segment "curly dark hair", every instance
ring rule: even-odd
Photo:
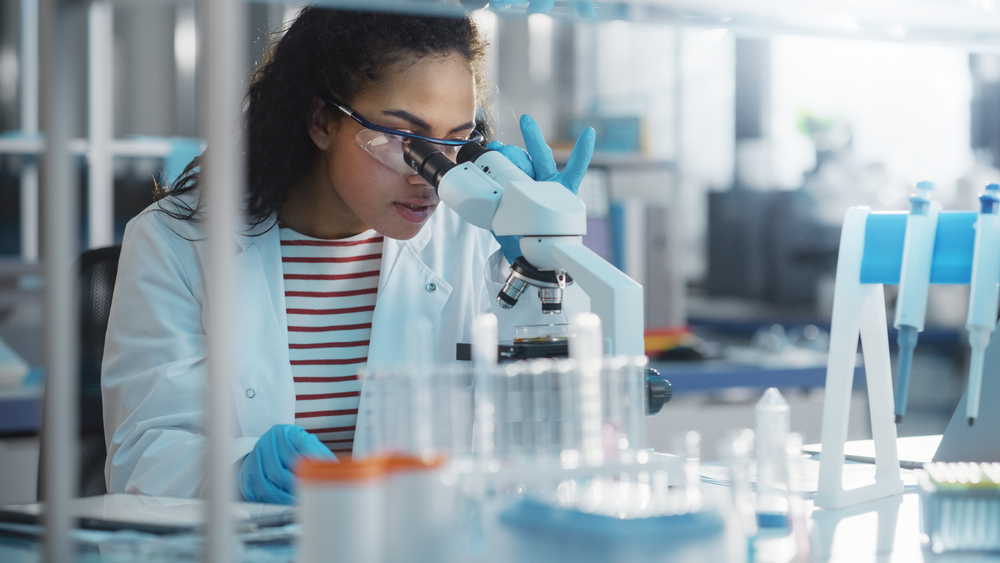
[[[348,105],[367,87],[381,80],[390,66],[412,57],[460,55],[471,65],[481,102],[485,91],[483,78],[486,43],[481,39],[475,23],[468,17],[421,16],[308,7],[300,13],[254,73],[247,97],[245,117],[248,139],[246,156],[249,186],[245,211],[252,225],[259,225],[281,209],[290,196],[290,191],[315,158],[318,150],[307,131],[314,98],[334,98]],[[199,187],[201,157],[196,157],[169,188],[156,191],[158,200],[192,191]],[[199,209],[171,197],[174,210],[159,209],[178,219],[199,220]],[[344,118],[338,111],[333,118]]]

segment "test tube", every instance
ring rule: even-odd
[[[750,542],[757,533],[757,523],[755,507],[752,500],[749,473],[749,456],[753,447],[754,435],[753,431],[749,429],[744,429],[740,431],[730,431],[719,445],[719,452],[727,464],[730,473],[732,501],[739,515],[743,535]]]
[[[803,437],[798,433],[789,433],[786,443],[786,458],[788,481],[788,509],[789,519],[796,546],[796,552],[795,561],[800,562],[810,561],[810,550],[808,516],[802,495],[805,493],[802,451]]]
[[[405,426],[399,428],[400,434],[409,438],[404,441],[403,451],[420,455],[429,452],[433,445],[434,412],[432,408],[432,386],[427,347],[427,339],[432,331],[432,325],[428,318],[418,317],[408,321],[404,341],[404,348],[409,361],[406,366],[398,366],[398,372],[402,380],[400,385],[393,385],[393,391],[399,398],[399,406],[407,403],[411,406],[409,410],[410,418],[408,425],[412,432],[406,432]],[[407,394],[411,400],[407,401]]]
[[[512,415],[512,407],[510,399],[510,388],[516,372],[520,367],[516,364],[508,364],[498,369],[498,374],[494,382],[494,436],[496,456],[506,458],[511,456],[513,447],[511,423]]]
[[[757,503],[758,525],[763,528],[781,528],[787,526],[788,501],[787,496],[787,454],[785,449],[790,427],[790,412],[788,404],[777,389],[772,387],[766,391],[755,407],[757,478]]]
[[[629,448],[634,452],[645,448],[645,420],[647,400],[646,393],[646,368],[648,361],[644,355],[629,359],[625,367],[626,387],[628,398],[626,421],[626,431],[629,443]]]
[[[475,415],[477,438],[477,454],[480,461],[488,462],[493,457],[495,448],[494,398],[494,373],[497,363],[498,330],[496,317],[491,314],[481,314],[474,319],[472,330],[472,353],[474,381]]]
[[[559,387],[558,409],[560,441],[560,456],[564,467],[573,468],[580,462],[580,426],[578,400],[579,395],[577,381],[575,377],[575,362],[559,362],[555,373]]]
[[[530,378],[531,414],[530,418],[532,449],[535,457],[545,457],[554,454],[555,441],[552,436],[556,421],[553,406],[553,399],[558,391],[552,383],[555,372],[555,361],[544,360],[535,364],[536,368],[531,370]]]
[[[701,508],[700,445],[701,434],[693,430],[674,436],[674,449],[680,459],[684,485],[680,506],[675,508],[674,512],[696,512]]]
[[[580,313],[573,318],[574,334],[570,341],[570,354],[576,364],[579,384],[579,400],[583,457],[585,462],[591,466],[600,466],[604,460],[602,428],[603,424],[600,375],[603,343],[600,317],[591,313]]]

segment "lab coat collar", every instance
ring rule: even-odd
[[[250,218],[244,215],[245,224],[245,228],[235,235],[236,240],[240,247],[240,251],[244,252],[250,247],[263,241],[268,239],[269,235],[278,233],[277,220],[276,214],[272,213],[268,218],[254,225]]]
[[[430,223],[436,219],[433,214],[426,225],[412,238],[408,240],[399,240],[386,237],[384,240],[382,262],[377,291],[379,296],[383,293],[392,273],[398,258],[402,253],[403,249],[408,247],[413,253],[414,257],[419,257],[420,253],[427,245],[431,239],[432,229]],[[245,216],[245,228],[239,233],[235,235],[240,248],[239,254],[243,254],[254,245],[264,244],[263,248],[269,247],[279,235],[276,213],[255,225]],[[274,303],[280,308],[281,303]]]
[[[277,232],[277,215],[273,212],[267,219],[255,224],[245,214],[245,227],[236,237],[241,250],[244,251],[251,246],[267,239],[267,235],[272,231]],[[393,258],[398,249],[405,245],[411,248],[418,255],[428,243],[431,236],[431,230],[427,224],[412,238],[408,240],[385,239],[396,244],[383,246],[388,247],[396,246],[390,252]],[[434,219],[433,214],[430,220]]]
[[[431,237],[431,231],[430,222],[435,220],[435,215],[431,215],[427,222],[414,237],[406,241],[402,241],[416,253],[420,253],[428,243]]]
[[[426,246],[430,240],[432,230],[429,223],[434,220],[433,214],[426,225],[423,226],[416,236],[408,240],[402,240],[385,238],[383,244],[382,263],[377,295],[381,296],[396,264],[397,258],[403,253],[403,249],[408,247],[417,257]]]
[[[278,234],[277,223],[277,214],[273,213],[264,220],[256,223],[246,212],[245,204],[240,210],[242,223],[242,227],[233,235],[238,247],[236,255],[246,252],[250,247],[269,240],[270,236]],[[196,190],[189,192],[169,196],[154,205],[163,210],[176,213],[186,214],[193,209],[199,209],[201,193]],[[204,211],[196,222],[183,221],[177,222],[171,226],[179,235],[192,240],[205,240],[206,236]]]

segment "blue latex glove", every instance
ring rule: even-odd
[[[243,496],[247,501],[290,505],[294,503],[294,480],[293,467],[300,457],[305,456],[321,459],[336,459],[333,453],[315,436],[307,432],[304,428],[294,425],[280,424],[273,426],[259,438],[254,448],[244,460],[238,475],[238,485]]]
[[[577,139],[563,172],[558,172],[551,150],[545,142],[543,134],[534,119],[527,115],[522,115],[519,124],[527,151],[513,145],[504,145],[496,140],[488,144],[487,148],[499,151],[529,176],[537,181],[552,181],[561,183],[574,194],[578,193],[581,182],[588,168],[593,155],[596,134],[593,128],[587,128]],[[513,264],[514,260],[521,255],[518,235],[498,236],[494,235],[509,263]]]

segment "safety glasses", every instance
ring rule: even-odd
[[[356,140],[363,149],[383,164],[400,173],[411,175],[416,173],[405,162],[403,158],[403,147],[413,139],[426,141],[433,144],[452,161],[456,160],[458,151],[466,144],[470,142],[481,142],[485,139],[480,132],[473,130],[469,137],[465,139],[442,139],[424,136],[388,128],[374,124],[365,119],[346,106],[330,99],[323,100],[343,112],[365,128],[357,134]]]

